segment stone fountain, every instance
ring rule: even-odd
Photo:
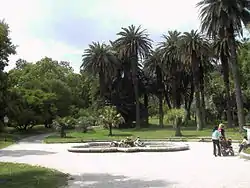
[[[143,142],[136,140],[138,141],[131,141],[133,140],[127,138],[127,139],[119,141],[121,142],[116,141],[104,142],[89,142],[76,146],[74,146],[68,149],[69,152],[86,153],[95,153],[114,152],[168,152],[179,151],[188,150],[189,148],[190,147],[186,144],[182,143],[177,143],[162,141],[147,141]]]

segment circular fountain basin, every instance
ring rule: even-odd
[[[68,149],[69,152],[86,153],[98,153],[117,152],[168,152],[179,151],[188,150],[189,148],[188,144],[180,143],[165,142],[153,141],[146,141],[148,142],[144,142],[145,146],[146,147],[110,147],[110,142],[93,142],[83,143],[82,145],[78,146],[74,146]]]

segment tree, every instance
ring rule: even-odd
[[[212,37],[214,40],[217,36],[221,39],[227,38],[228,42],[228,47],[230,52],[229,61],[234,80],[235,91],[237,108],[239,125],[241,130],[245,124],[244,109],[243,104],[241,87],[240,80],[239,69],[237,59],[235,34],[242,36],[243,32],[243,28],[242,23],[243,21],[245,24],[246,18],[243,9],[247,3],[247,0],[230,0],[232,1],[224,0],[203,0],[196,5],[200,7],[201,31],[207,34],[208,37]]]
[[[209,45],[207,41],[198,33],[198,31],[191,30],[191,32],[190,33],[186,32],[182,35],[182,49],[183,53],[182,57],[184,62],[188,63],[191,67],[192,72],[193,76],[193,80],[195,96],[196,113],[197,121],[197,130],[202,130],[204,121],[202,118],[201,101],[200,90],[200,86],[201,74],[199,66],[200,66],[202,59],[203,55],[209,54]]]
[[[100,93],[101,97],[105,97],[107,90],[106,88],[108,81],[112,80],[116,73],[118,68],[120,65],[119,61],[111,47],[111,46],[107,45],[103,43],[101,44],[98,42],[92,42],[94,43],[90,44],[88,49],[86,49],[83,55],[82,63],[81,67],[84,71],[89,73],[95,76],[95,75],[99,75],[99,79]]]
[[[99,121],[99,124],[103,126],[108,128],[109,130],[109,136],[113,136],[112,129],[114,127],[118,127],[119,124],[124,122],[124,120],[120,113],[117,112],[116,107],[112,106],[105,106],[101,113]]]
[[[9,36],[10,30],[9,31],[9,27],[3,20],[1,21],[0,22],[0,71],[2,72],[7,64],[8,66],[9,56],[15,54],[16,52],[16,47],[13,45],[11,40]]]
[[[163,127],[163,120],[164,116],[163,107],[163,99],[164,89],[163,76],[163,72],[161,68],[162,59],[160,54],[159,49],[158,49],[154,51],[145,59],[144,64],[144,71],[146,71],[150,76],[151,74],[151,78],[156,78],[156,90],[155,94],[156,94],[159,100],[159,123],[160,127]]]
[[[138,69],[141,60],[149,55],[152,47],[151,44],[151,40],[148,35],[146,30],[142,30],[140,25],[137,29],[134,25],[132,25],[127,28],[122,28],[122,31],[116,34],[120,37],[116,40],[115,40],[113,44],[119,55],[128,63],[130,63],[130,68],[131,68],[133,84],[135,96],[136,104],[136,126],[140,128],[140,104],[139,100],[138,81]]]
[[[232,110],[231,99],[230,87],[229,78],[229,61],[230,53],[229,51],[227,38],[222,39],[218,38],[217,38],[214,43],[213,47],[216,55],[220,62],[222,66],[222,71],[225,88],[225,91],[227,103],[226,109],[228,126],[231,127],[232,127],[232,113],[231,108]]]
[[[169,30],[168,35],[163,35],[164,41],[160,43],[159,47],[162,60],[162,64],[161,66],[164,73],[165,88],[170,88],[164,92],[169,92],[172,100],[173,106],[173,108],[178,109],[182,108],[181,107],[182,100],[183,96],[187,91],[184,91],[183,82],[184,84],[186,72],[185,71],[186,68],[181,59],[181,33],[177,31],[170,31]],[[176,129],[176,135],[181,136],[181,132],[180,125],[178,122],[175,127]]]
[[[7,74],[3,72],[5,67],[8,65],[9,57],[11,55],[15,54],[16,52],[16,48],[12,43],[11,39],[9,36],[10,31],[8,25],[3,21],[5,20],[0,21],[0,110],[1,108],[0,117],[0,130],[1,130],[3,123],[4,125],[3,119],[5,115],[6,107],[7,85]]]

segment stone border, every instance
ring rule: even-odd
[[[189,150],[189,145],[185,144],[182,144],[170,143],[174,145],[172,146],[166,146],[146,147],[139,147],[123,148],[115,147],[101,148],[103,147],[98,148],[90,147],[93,146],[103,146],[108,144],[111,142],[91,142],[87,143],[83,143],[82,145],[78,146],[74,146],[68,149],[69,152],[82,153],[101,153],[120,152],[125,152],[129,153],[134,152],[169,152],[180,151]],[[145,142],[145,144],[150,144],[155,143],[162,144],[167,142],[165,142]]]
[[[152,141],[152,142],[156,141],[156,142],[160,141],[165,142],[211,142],[211,138],[209,137],[202,137],[190,138],[174,137],[168,137],[170,138],[156,139],[140,139],[144,142]],[[57,142],[47,143],[45,140],[44,143],[46,144],[63,143],[61,144],[70,143],[80,143],[97,142],[103,142],[120,141],[118,140],[82,140],[79,142],[72,141],[64,142]],[[232,143],[239,143],[242,141],[238,140],[232,140]]]
[[[239,153],[240,158],[244,158],[245,159],[250,160],[250,154],[245,153],[242,151],[243,152]]]

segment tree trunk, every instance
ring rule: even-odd
[[[229,46],[231,54],[230,61],[232,72],[234,79],[235,95],[236,97],[237,111],[239,127],[241,131],[243,130],[243,126],[245,126],[245,121],[244,110],[242,94],[240,80],[240,76],[238,64],[237,60],[236,49],[235,38],[234,40],[233,32],[232,34],[229,38]]]
[[[109,136],[113,136],[112,131],[112,124],[109,124]]]
[[[226,113],[228,125],[228,127],[233,127],[232,115],[231,108],[231,101],[230,90],[229,77],[229,73],[228,60],[224,53],[222,51],[221,54],[221,60],[223,72],[223,78],[225,87],[226,101]]]
[[[176,121],[175,135],[176,136],[180,136],[178,137],[182,136],[181,129],[180,130],[181,126],[181,122],[182,122],[181,118],[177,118]]]
[[[205,103],[205,97],[204,90],[201,90],[201,107],[202,119],[202,123],[205,128],[206,124],[206,113],[205,108],[206,110]]]
[[[135,96],[136,108],[136,127],[139,128],[140,128],[140,108],[139,95],[138,86],[137,71],[137,58],[133,58],[134,60],[132,62],[132,74],[133,84]]]
[[[146,125],[147,127],[149,123],[149,119],[148,108],[148,95],[146,92],[144,95],[144,105],[146,112],[146,123],[145,121]]]
[[[199,84],[200,82],[199,65],[198,61],[199,61],[196,55],[196,52],[193,51],[192,56],[192,63],[193,81],[194,85],[195,101],[196,112],[197,126],[197,130],[201,130],[203,129],[202,114],[201,109],[200,88]]]
[[[105,91],[105,80],[103,72],[99,72],[99,81],[100,95],[102,97],[104,97]]]
[[[162,129],[164,125],[163,121],[164,117],[163,106],[163,95],[161,91],[158,97],[159,101],[159,124]]]

